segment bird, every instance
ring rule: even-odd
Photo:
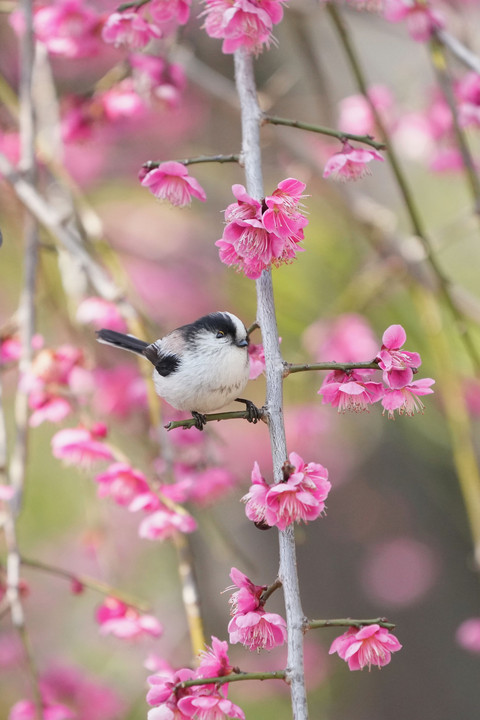
[[[105,328],[97,330],[97,341],[143,356],[154,365],[153,380],[157,394],[177,410],[188,411],[192,414],[197,428],[202,430],[206,422],[205,414],[218,411],[234,400],[245,403],[247,410],[247,419],[254,423],[260,418],[260,411],[251,401],[237,397],[244,389],[249,379],[248,334],[244,323],[235,315],[226,311],[216,311],[201,317],[191,323],[180,326],[156,341],[149,343],[134,336]]]

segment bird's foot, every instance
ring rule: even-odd
[[[192,417],[194,418],[195,422],[194,426],[199,430],[202,431],[207,421],[206,418],[205,414],[202,414],[195,411],[192,411]]]
[[[247,421],[254,424],[258,422],[258,421],[262,416],[262,410],[256,407],[254,403],[247,399],[239,398],[234,399],[238,402],[244,403],[246,406],[247,417]]]

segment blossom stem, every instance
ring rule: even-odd
[[[38,560],[27,558],[21,555],[20,560],[21,565],[45,572],[65,579],[71,582],[77,582],[81,585],[102,594],[106,596],[112,596],[132,607],[142,612],[149,612],[151,609],[148,604],[129,594],[119,590],[107,584],[89,576],[81,575],[69,571]]]
[[[221,154],[217,155],[213,155],[209,156],[205,155],[178,160],[176,161],[186,166],[195,164],[208,163],[231,163],[229,162],[241,163],[241,158],[240,154],[232,154],[226,155]],[[149,170],[159,167],[162,161],[146,161],[142,166]]]
[[[273,593],[283,585],[280,579],[277,579],[263,591],[260,598],[261,605],[264,606],[266,602]]]
[[[430,239],[425,230],[412,194],[397,157],[395,150],[387,132],[379,112],[369,96],[367,82],[356,51],[342,16],[334,2],[328,2],[325,7],[337,32],[350,64],[351,69],[359,88],[370,108],[376,123],[380,130],[385,143],[388,160],[407,210],[414,234],[421,240],[427,259],[438,280],[441,293],[452,314],[463,342],[475,368],[480,370],[480,356],[472,340],[471,335],[466,327],[463,315],[456,305],[451,293],[451,282],[438,262],[433,250]]]
[[[395,624],[387,621],[384,617],[369,619],[355,619],[351,618],[329,619],[316,619],[307,621],[306,625],[306,629],[315,629],[329,627],[361,627],[376,624],[387,629],[392,630],[395,628]]]
[[[378,369],[378,362],[374,360],[372,361],[345,363],[340,363],[332,361],[326,362],[300,364],[284,363],[284,377],[294,373],[309,371],[335,370],[339,370],[347,372],[351,370],[360,369]]]
[[[204,415],[205,421],[209,422],[232,419],[249,419],[249,415],[248,411],[233,411],[231,412],[217,413]],[[187,429],[196,426],[197,422],[195,418],[188,418],[188,419],[176,421],[172,421],[165,426],[168,432],[173,429],[181,427]],[[259,409],[261,419],[266,422],[265,414],[263,409]]]
[[[283,362],[280,351],[271,270],[265,270],[256,282],[257,298],[257,319],[262,331],[266,365],[266,417],[269,428],[274,477],[276,484],[283,479],[282,467],[287,457],[287,451],[283,412]],[[307,720],[308,712],[304,672],[303,649],[303,629],[304,615],[302,611],[297,569],[294,530],[292,525],[279,533],[279,546],[280,560],[279,577],[283,586],[288,634],[287,640],[288,648],[286,680],[290,685],[292,711],[294,720]],[[264,195],[260,143],[260,127],[262,120],[262,113],[259,107],[253,67],[253,56],[242,47],[234,53],[235,78],[241,109],[242,131],[242,153],[244,161],[247,191],[251,197],[260,200]]]
[[[250,680],[264,680],[275,679],[286,680],[287,671],[257,672],[245,672],[235,671],[227,675],[210,678],[200,678],[184,681],[179,683],[175,686],[174,691],[195,686],[201,686],[210,684],[221,685],[236,682]]]
[[[370,146],[377,150],[385,149],[385,143],[376,141],[369,135],[360,135],[343,132],[332,128],[290,119],[283,118],[275,116],[263,115],[263,122],[268,124],[286,126],[304,130],[337,138],[341,142],[348,140],[357,141]]]

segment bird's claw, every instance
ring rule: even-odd
[[[202,414],[195,411],[192,411],[192,418],[193,416],[195,422],[194,425],[199,431],[202,431],[207,421],[205,414]]]
[[[261,419],[262,415],[262,410],[256,407],[256,405],[251,401],[247,399],[240,398],[236,398],[236,401],[244,403],[246,407],[247,416],[246,418],[248,422],[255,424]]]

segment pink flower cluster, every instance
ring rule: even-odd
[[[181,720],[214,718],[218,720],[225,718],[245,720],[243,710],[228,699],[228,683],[216,684],[197,684],[185,687],[179,687],[181,683],[192,680],[198,680],[228,676],[234,671],[228,657],[228,644],[212,636],[212,645],[200,654],[198,667],[195,672],[189,668],[182,668],[176,671],[166,667],[148,678],[150,688],[147,694],[147,702],[152,708],[148,713],[148,720],[163,720],[177,718]]]
[[[413,379],[414,374],[421,364],[420,354],[406,351],[401,348],[406,340],[406,334],[402,325],[391,325],[384,333],[382,346],[374,360],[383,372],[383,384],[372,380],[373,369],[334,370],[327,375],[319,391],[322,396],[322,402],[338,408],[339,412],[350,410],[357,412],[368,409],[368,406],[381,400],[384,410],[392,418],[395,412],[411,416],[416,412],[422,411],[424,407],[420,397],[432,393],[433,378]]]
[[[265,611],[261,597],[267,586],[257,586],[249,578],[236,568],[232,568],[230,576],[235,585],[227,590],[239,587],[237,591],[233,593],[230,599],[232,618],[229,623],[228,628],[230,640],[232,644],[240,643],[250,650],[265,649],[269,650],[284,643],[287,635],[286,622],[281,616],[275,613],[269,613]]]
[[[413,40],[421,42],[428,42],[435,31],[444,27],[444,20],[442,15],[436,10],[431,7],[431,3],[427,0],[385,0],[384,11],[384,15],[385,19],[391,22],[400,22],[405,20],[408,32]]]
[[[352,671],[360,670],[367,666],[370,670],[372,665],[382,667],[390,663],[392,653],[401,649],[401,645],[396,637],[386,629],[377,624],[372,624],[361,628],[351,627],[345,633],[334,640],[329,650],[329,654],[337,653],[341,659],[348,663],[348,667]]]
[[[160,623],[154,616],[147,614],[142,614],[137,610],[114,597],[106,597],[103,603],[96,611],[96,620],[100,627],[100,633],[103,635],[113,635],[121,639],[136,639],[143,636],[159,637],[163,633],[163,629]]]
[[[264,45],[268,48],[273,39],[272,35],[273,27],[281,21],[283,16],[283,9],[282,4],[287,0],[204,0],[205,4],[205,30],[210,37],[223,40],[222,47],[222,52],[226,54],[232,53],[239,48],[244,48],[248,51],[256,54],[260,53]]]
[[[184,24],[189,20],[191,0],[152,0],[141,5],[114,12],[107,19],[102,30],[102,37],[105,42],[120,46],[125,46],[133,50],[143,48],[152,40],[169,36],[174,33],[179,26]]]
[[[293,452],[289,455],[290,464],[286,463],[285,467],[287,476],[284,481],[270,486],[261,475],[258,463],[254,464],[251,477],[252,483],[248,493],[241,499],[246,503],[246,514],[249,519],[261,526],[275,526],[281,530],[296,522],[302,521],[307,522],[317,519],[323,512],[325,508],[325,501],[331,488],[331,484],[328,480],[328,470],[318,463],[305,463],[297,453]]]
[[[180,65],[170,63],[163,58],[142,53],[132,53],[128,59],[132,74],[104,90],[98,89],[91,95],[65,95],[62,101],[62,113],[61,124],[62,136],[65,143],[73,143],[84,142],[95,137],[95,133],[106,127],[111,135],[112,128],[128,121],[136,121],[144,119],[150,108],[168,110],[177,108],[186,85],[185,75]]]
[[[76,668],[63,665],[57,665],[50,668],[39,676],[39,687],[42,700],[42,717],[47,720],[116,720],[126,711],[126,707],[114,691]],[[23,699],[19,701],[11,708],[8,720],[37,720],[38,716],[37,709],[32,701]]]
[[[380,153],[372,148],[354,148],[348,141],[344,141],[342,151],[336,153],[326,162],[324,170],[323,177],[328,178],[331,174],[334,178],[345,181],[361,179],[369,173],[369,163],[373,160],[383,161],[384,159]]]
[[[229,205],[225,211],[226,225],[221,239],[216,242],[221,261],[230,266],[234,266],[245,273],[248,278],[255,279],[259,278],[263,270],[292,261],[300,249],[299,244],[304,238],[303,229],[309,222],[300,209],[305,184],[293,178],[289,178],[279,183],[276,190],[261,202],[250,197],[243,185],[232,185],[232,191],[238,202]]]
[[[112,449],[103,441],[107,434],[107,429],[104,423],[96,423],[89,429],[82,425],[72,428],[66,428],[59,431],[53,436],[51,442],[52,452],[55,458],[63,460],[67,464],[77,465],[82,467],[89,468],[94,462],[114,459]]]
[[[34,17],[33,24],[36,37],[43,43],[51,54],[71,59],[76,59],[94,56],[98,53],[102,45],[100,37],[103,19],[96,11],[81,0],[57,0],[52,3],[39,3],[34,10]],[[11,24],[19,34],[23,32],[24,26],[24,20],[21,12],[17,11],[11,14]]]
[[[44,348],[34,358],[30,375],[22,377],[22,388],[28,392],[30,409],[33,411],[30,417],[30,425],[35,427],[46,421],[59,422],[71,413],[75,402],[81,402],[92,389],[92,375],[84,366],[83,351],[71,345],[64,345],[55,350]]]
[[[178,207],[184,207],[190,204],[192,196],[197,198],[202,201],[206,201],[206,193],[196,179],[189,175],[187,168],[181,163],[173,161],[167,161],[152,169],[143,168],[139,176],[143,187],[147,187],[158,199],[165,200]]]
[[[100,497],[110,497],[118,504],[133,512],[141,510],[145,511],[149,514],[141,522],[139,528],[139,536],[145,539],[154,540],[164,540],[169,538],[177,532],[190,533],[196,531],[197,525],[193,517],[181,508],[175,509],[166,506],[150,488],[146,476],[141,472],[124,463],[116,462],[108,467],[106,471],[97,475],[95,479],[99,486],[98,493]],[[168,489],[175,486],[166,485],[165,497],[168,498]]]

